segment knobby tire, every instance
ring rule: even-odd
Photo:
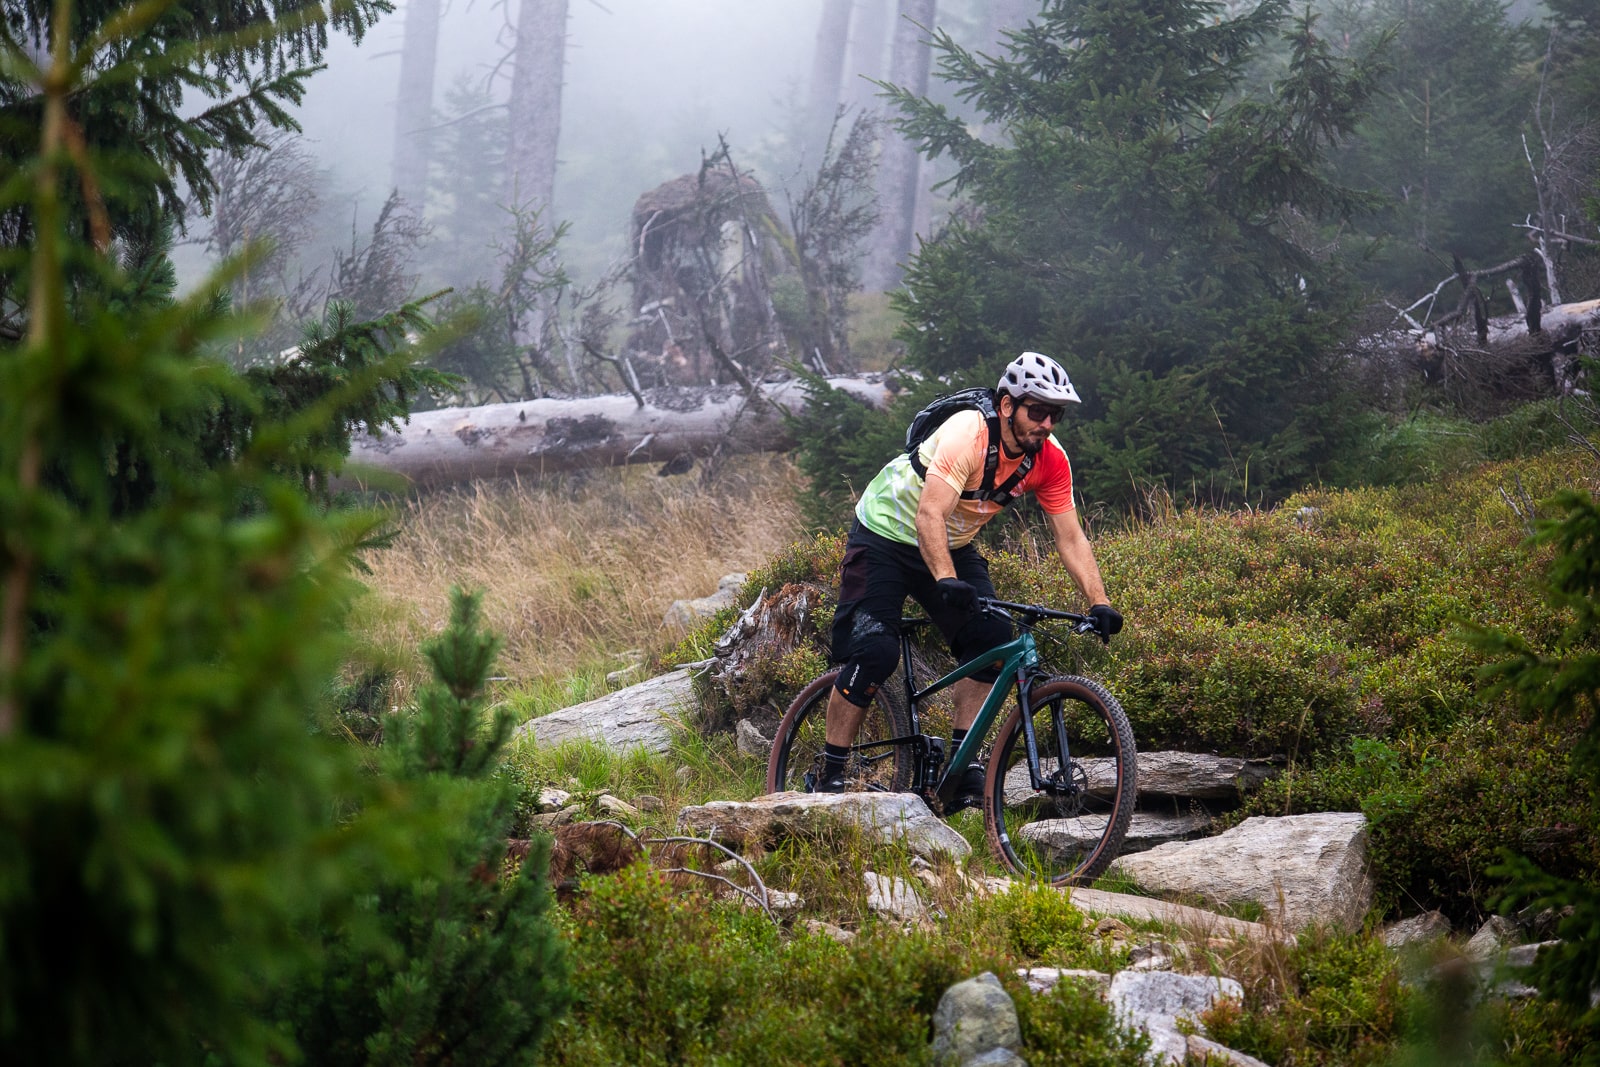
[[[805,774],[811,772],[820,780],[823,764],[826,707],[839,671],[835,668],[812,681],[794,698],[778,726],[768,763],[767,792],[806,791]],[[852,754],[846,766],[847,790],[874,790],[900,792],[908,790],[912,775],[912,754],[905,745],[894,745]],[[907,736],[910,731],[908,714],[893,699],[890,684],[885,684],[867,710],[855,744]]]
[[[1068,756],[1066,776],[1057,779],[1080,787],[1077,793],[1064,796],[1033,790],[1028,771],[1025,738],[1020,711],[1013,710],[1001,728],[992,750],[984,792],[985,827],[991,848],[1015,875],[1057,886],[1087,885],[1103,872],[1118,853],[1130,825],[1136,801],[1137,758],[1132,730],[1118,701],[1101,684],[1079,676],[1055,676],[1034,684],[1029,695],[1042,776],[1057,775],[1061,767],[1056,721],[1059,716],[1065,728]]]

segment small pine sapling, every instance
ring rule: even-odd
[[[502,707],[486,722],[486,688],[501,640],[480,627],[480,596],[452,589],[452,618],[446,630],[423,648],[435,675],[410,713],[392,716],[385,731],[391,774],[457,817],[457,828],[438,851],[436,868],[423,878],[401,881],[378,879],[366,898],[372,939],[341,931],[330,934],[326,962],[319,980],[284,1000],[285,1014],[309,1063],[520,1064],[535,1062],[543,1036],[571,1002],[565,949],[550,919],[547,885],[548,839],[537,839],[527,858],[511,872],[506,869],[510,831],[516,816],[516,785],[495,773],[515,719]]]

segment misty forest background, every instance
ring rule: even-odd
[[[23,0],[4,4],[0,51],[0,1058],[10,1062],[921,1062],[941,990],[979,969],[1119,963],[1058,897],[1021,888],[987,903],[947,901],[948,925],[915,937],[863,927],[854,948],[798,934],[635,869],[553,900],[550,842],[529,820],[542,785],[633,790],[683,804],[761,790],[759,773],[710,717],[661,760],[514,745],[517,723],[603,690],[624,649],[652,668],[704,657],[729,613],[677,640],[661,635],[661,601],[748,568],[741,606],[768,583],[831,583],[854,492],[897,450],[910,414],[936,392],[994,381],[1003,362],[1031,347],[1065,363],[1085,400],[1058,431],[1129,633],[1082,664],[1125,696],[1140,741],[1288,759],[1289,774],[1233,815],[1361,809],[1371,822],[1380,920],[1438,906],[1462,925],[1496,911],[1541,916],[1564,947],[1541,956],[1538,1001],[1481,1008],[1412,990],[1371,930],[1245,950],[1227,961],[1250,993],[1212,1032],[1275,1063],[1562,1062],[1600,1055],[1600,797],[1597,411],[1590,394],[1600,294],[1600,11],[1591,0],[1264,0],[690,0],[456,3]],[[353,495],[342,480],[352,444],[428,408],[547,398],[626,394],[666,405],[715,387],[763,412],[762,382],[799,376],[807,391],[789,455],[751,458],[716,445],[664,465],[424,494]],[[1137,1063],[1142,1050],[1094,997],[1019,998],[1030,1063]],[[1005,591],[1065,603],[1071,586],[1041,558],[1037,519],[1024,504],[988,535]],[[845,869],[886,859],[859,842],[828,854],[763,856],[761,874],[826,909],[856,907]],[[752,670],[738,700],[774,703],[822,660],[815,647]],[[873,409],[828,379],[882,373],[892,400]]]

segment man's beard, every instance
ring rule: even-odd
[[[1041,452],[1050,435],[1048,431],[1042,432],[1036,440],[1026,436],[1017,428],[1015,413],[1010,420],[1010,428],[1020,450],[1026,456],[1036,456]]]

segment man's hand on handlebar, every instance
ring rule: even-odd
[[[1099,635],[1104,643],[1109,643],[1111,636],[1120,632],[1123,627],[1123,617],[1119,612],[1108,604],[1097,604],[1092,606],[1088,614],[1094,629]]]
[[[978,599],[977,589],[971,584],[958,578],[946,578],[937,580],[937,588],[944,604],[953,608],[970,611],[976,607]]]

